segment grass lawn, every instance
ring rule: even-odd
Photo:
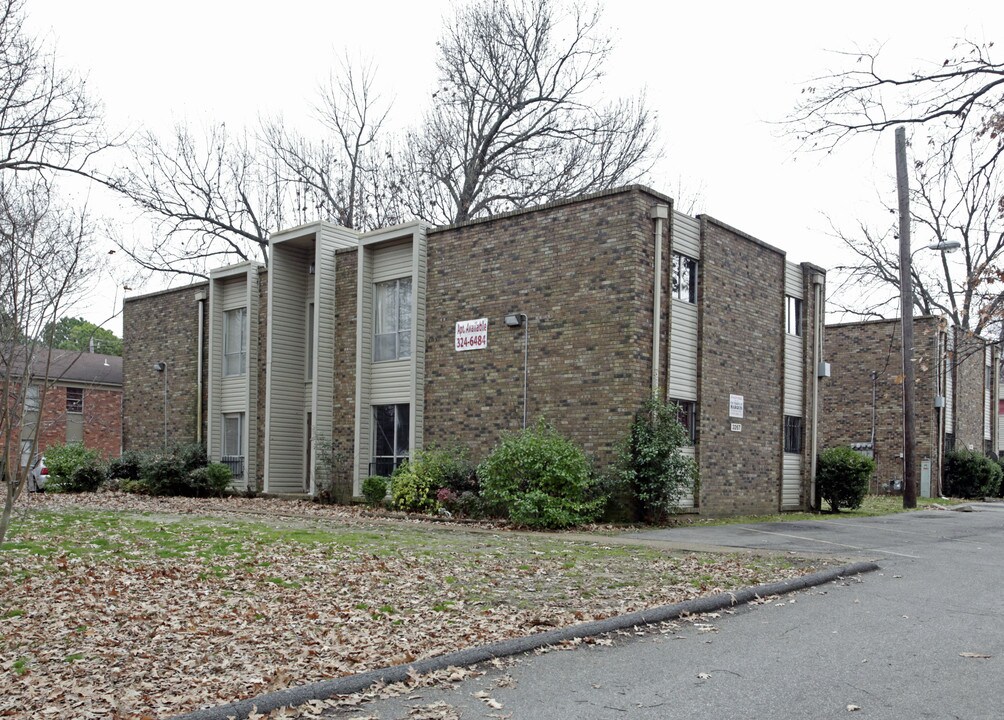
[[[0,549],[0,655],[0,717],[163,717],[292,685],[402,663],[497,640],[796,575],[816,569],[791,558],[674,554],[650,548],[565,540],[559,535],[475,531],[464,527],[374,519],[357,510],[261,499],[196,500],[102,495],[30,497],[30,508],[20,507],[7,542]]]

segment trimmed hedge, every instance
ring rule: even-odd
[[[849,447],[842,446],[826,449],[819,455],[817,466],[817,486],[820,497],[829,504],[832,512],[838,512],[842,508],[855,509],[860,507],[866,495],[871,477],[876,467],[874,460],[855,451]]]
[[[965,498],[977,498],[996,496],[1000,493],[1003,473],[1000,465],[992,459],[980,453],[967,450],[957,450],[946,453],[944,459],[943,484],[943,493],[947,496]]]

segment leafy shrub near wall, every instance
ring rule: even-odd
[[[188,490],[197,497],[211,496],[221,496],[232,487],[233,477],[229,466],[221,463],[211,463],[203,467],[198,467],[190,471],[187,476]]]
[[[391,479],[383,476],[370,476],[365,479],[362,485],[362,492],[367,504],[373,506],[380,505],[386,498],[388,485]]]
[[[492,510],[520,525],[537,528],[563,528],[595,520],[602,507],[603,499],[589,497],[592,480],[589,464],[582,450],[542,420],[521,432],[505,434],[494,450],[476,469],[483,498]]]
[[[221,464],[209,465],[204,447],[198,444],[178,445],[167,453],[148,453],[128,452],[109,463],[109,479],[118,481],[119,488],[126,492],[154,495],[175,495],[201,497],[212,495],[220,495],[231,487],[232,479],[229,468]]]
[[[956,450],[944,454],[943,492],[949,497],[976,498],[998,495],[1001,489],[1002,471],[999,464],[983,454],[967,450]]]
[[[391,495],[394,508],[408,512],[431,513],[437,511],[438,505],[435,495],[437,489],[432,478],[422,466],[420,459],[416,458],[412,461],[404,463],[395,470],[391,479]]]
[[[839,512],[840,508],[856,509],[860,507],[866,495],[870,479],[876,467],[874,460],[855,451],[849,447],[842,446],[827,449],[820,454],[817,464],[817,487],[820,498],[828,503],[832,512]]]
[[[627,439],[622,447],[614,475],[634,502],[636,519],[659,522],[677,510],[679,502],[685,493],[692,490],[697,480],[697,466],[693,459],[683,455],[680,450],[689,440],[686,429],[679,421],[679,406],[649,398],[635,414]],[[624,494],[613,489],[613,496]]]
[[[45,450],[45,457],[49,472],[45,490],[57,492],[92,492],[97,490],[104,478],[104,473],[99,464],[99,453],[95,450],[90,450],[78,443],[50,446]]]
[[[139,479],[145,458],[143,454],[136,451],[126,451],[118,458],[110,460],[107,467],[107,476],[108,480],[126,481],[130,480],[135,481]]]

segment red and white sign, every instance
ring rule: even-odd
[[[456,322],[455,341],[455,351],[478,350],[487,348],[488,340],[488,322],[487,318],[482,318],[474,320],[460,321]]]

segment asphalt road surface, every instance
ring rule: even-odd
[[[666,718],[850,718],[1004,718],[1004,598],[1004,505],[975,505],[975,512],[925,511],[878,518],[795,522],[650,531],[636,534],[687,548],[744,548],[875,560],[881,570],[726,612],[699,625],[681,624],[677,629],[616,636],[610,646],[593,645],[520,657],[449,689],[422,689],[409,696],[373,702],[339,717],[396,718],[486,718],[595,720]]]

